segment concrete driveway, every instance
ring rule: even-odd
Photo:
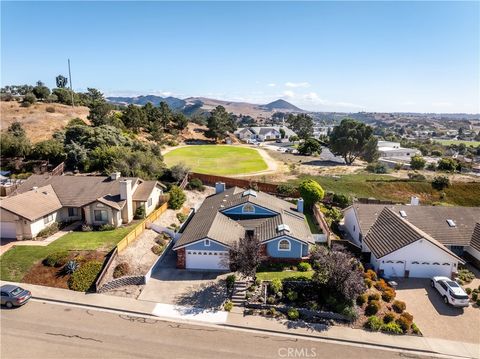
[[[471,304],[466,308],[456,308],[444,303],[441,296],[435,289],[430,287],[430,280],[410,278],[406,280],[399,280],[396,299],[405,301],[406,305],[406,311],[410,313],[414,316],[414,322],[418,325],[424,336],[428,337],[480,344],[480,308]]]
[[[176,269],[176,253],[170,248],[163,260],[152,274],[150,281],[146,284],[138,299],[160,303],[209,309],[216,309],[222,304],[226,297],[225,278],[227,274],[224,272],[214,272],[196,271]]]

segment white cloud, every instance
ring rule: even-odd
[[[311,85],[307,82],[286,82],[285,85],[286,87],[295,88],[305,88],[310,86]]]
[[[443,102],[439,101],[441,102],[434,102],[433,101],[432,106],[437,107],[451,107],[453,104],[450,102]]]
[[[271,87],[276,87],[276,83],[270,83],[266,86]]]
[[[287,90],[283,92],[283,96],[282,97],[290,98],[294,98],[295,97],[295,93],[293,91]]]

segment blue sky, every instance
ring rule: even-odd
[[[1,80],[2,86],[8,84],[33,83],[39,79],[53,87],[56,74],[67,74],[67,57],[72,61],[73,86],[78,91],[94,86],[111,95],[161,94],[181,97],[198,96],[263,103],[282,98],[309,110],[354,112],[361,111],[480,112],[480,2],[176,2],[1,2]]]

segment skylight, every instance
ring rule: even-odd
[[[245,193],[244,191],[242,196],[247,196],[251,195],[255,197],[257,197],[257,192],[251,189],[248,190],[246,190]]]
[[[407,217],[407,215],[405,211],[404,210],[400,210],[399,212],[402,218],[403,216],[403,218]]]
[[[288,225],[286,224],[281,224],[277,226],[277,230],[278,232],[285,231],[290,232],[290,229]]]
[[[452,219],[448,219],[446,220],[449,226],[452,227],[456,227],[456,224]]]

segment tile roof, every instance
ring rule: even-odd
[[[0,207],[8,211],[18,215],[31,221],[34,221],[63,207],[51,185],[47,185],[18,195],[6,198],[0,201]]]
[[[232,187],[219,194],[207,197],[193,217],[181,237],[173,248],[177,248],[192,243],[204,238],[208,237],[226,245],[230,245],[245,235],[247,229],[254,230],[261,242],[285,234],[306,242],[315,243],[303,214],[296,212],[294,206],[290,203],[263,192],[256,192],[256,195],[244,195],[245,190],[237,187]],[[276,215],[266,218],[240,219],[235,220],[222,213],[226,210],[248,202],[268,209],[277,213]],[[290,232],[278,232],[277,227],[281,224],[288,224]]]
[[[460,260],[462,260],[443,245],[441,243],[413,225],[389,208],[384,208],[380,213],[364,239],[365,243],[377,259],[383,257],[420,239],[425,239],[446,252]]]

